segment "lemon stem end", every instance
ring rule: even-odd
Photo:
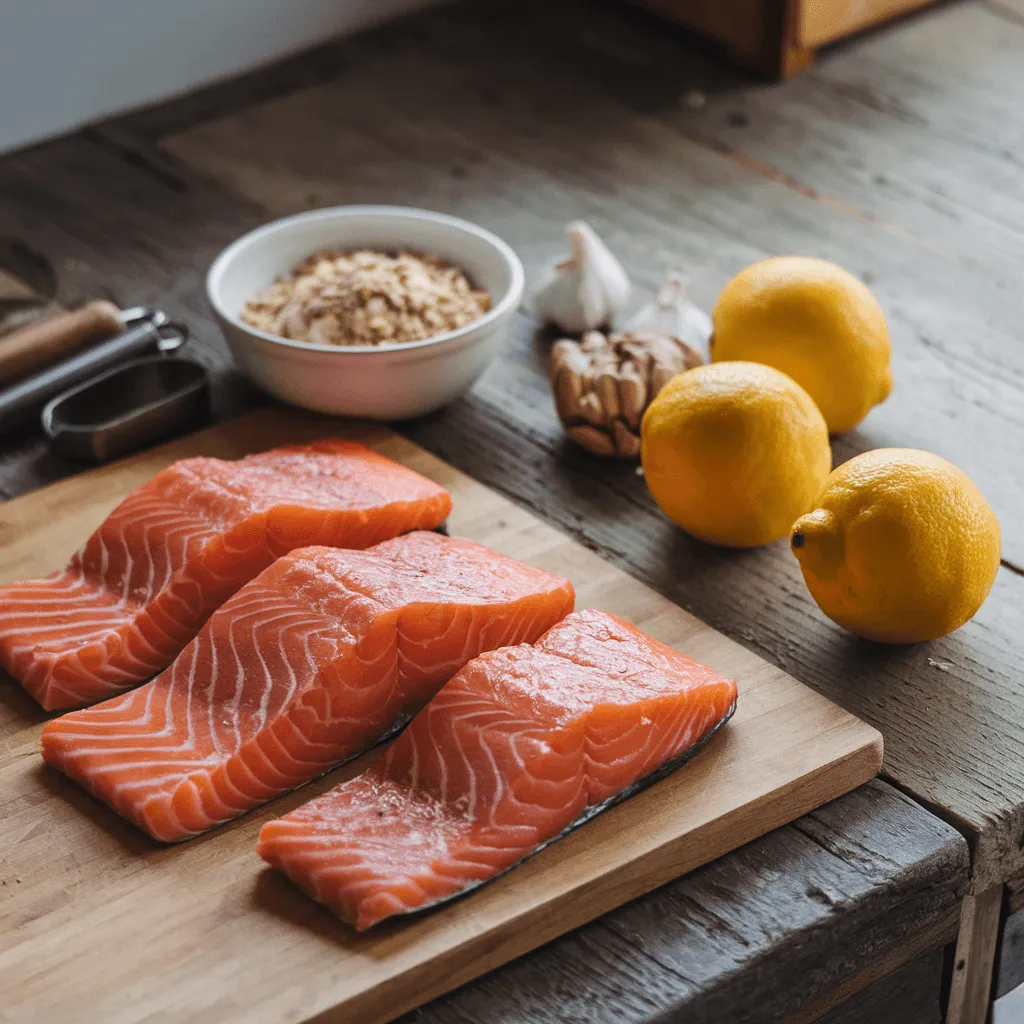
[[[817,576],[826,577],[833,575],[843,563],[845,543],[841,525],[833,514],[825,509],[817,509],[799,519],[794,525],[790,536],[791,548],[804,569]]]

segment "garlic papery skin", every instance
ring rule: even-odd
[[[705,358],[709,358],[709,341],[713,328],[710,317],[688,299],[689,283],[684,274],[671,272],[652,303],[639,309],[627,322],[625,330],[633,332],[650,332],[676,337],[698,350]]]
[[[555,325],[567,334],[579,334],[608,324],[625,306],[629,298],[631,286],[624,268],[596,233],[583,220],[569,224],[568,231],[572,254],[569,259],[555,266],[534,293],[534,311],[539,318]]]

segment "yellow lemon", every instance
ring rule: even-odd
[[[641,456],[646,482],[659,506],[677,525],[704,541],[732,547],[751,547],[769,543],[787,535],[795,519],[811,508],[830,471],[831,457],[825,420],[807,393],[789,377],[770,367],[750,361],[704,365],[674,377],[663,387],[644,415],[641,430]]]
[[[873,640],[895,643],[919,642],[940,637],[959,627],[977,612],[993,585],[1000,562],[1000,528],[995,514],[969,478],[958,468],[935,454],[909,449],[880,449],[861,454],[833,471],[813,510],[795,522],[790,541],[812,596],[826,615],[856,634]]]
[[[843,269],[822,259],[789,256],[763,260],[745,269],[724,287],[713,310],[712,361],[745,360],[761,362],[781,370],[801,385],[819,406],[832,434],[853,428],[891,392],[890,341],[884,314],[866,285]]]

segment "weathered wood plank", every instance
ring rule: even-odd
[[[970,891],[964,899],[955,954],[947,1014],[947,1024],[976,1024],[985,1020],[990,1003],[996,950],[999,937],[1000,919],[1005,886],[1001,884],[994,884],[985,889]]]
[[[1024,251],[1024,139],[1019,130],[1019,112],[1024,101],[1024,80],[1018,70],[1024,55],[1024,23],[1008,19],[980,0],[940,7],[822,56],[810,74],[783,87],[744,83],[722,90],[709,90],[702,109],[679,109],[672,118],[680,130],[707,139],[819,195],[823,200],[848,204],[870,218],[907,233],[948,256],[1010,282]]]
[[[836,1008],[820,1020],[819,1024],[941,1024],[943,1017],[940,994],[944,959],[942,950],[937,950],[915,960],[876,982]],[[784,1024],[797,1024],[794,1020]]]
[[[475,18],[465,7],[420,18],[417,45],[385,30],[349,52],[345,78],[200,127],[168,143],[175,153],[276,213],[329,202],[398,200],[451,210],[492,226],[517,246],[533,277],[561,249],[560,223],[574,216],[588,216],[622,255],[645,292],[677,262],[693,272],[695,295],[707,305],[719,285],[745,262],[774,251],[817,251],[868,274],[890,312],[895,336],[897,391],[861,428],[836,444],[839,459],[865,447],[895,444],[929,447],[955,459],[977,478],[1002,513],[1009,557],[1024,551],[1024,533],[1015,509],[1024,506],[1024,479],[1005,470],[1024,443],[1024,423],[1015,413],[1021,351],[1016,339],[1018,311],[1002,283],[840,209],[827,206],[682,136],[639,89],[628,107],[620,96],[636,56],[626,26],[622,48],[602,50],[604,78],[596,78],[594,46],[580,48],[576,22],[553,19],[543,43],[529,5],[511,23]],[[717,626],[738,636],[882,728],[888,740],[886,771],[901,785],[975,832],[981,885],[1024,867],[1019,839],[1024,822],[1024,695],[1018,669],[1024,584],[1011,570],[1001,572],[994,596],[970,626],[934,645],[892,650],[858,643],[822,622],[788,553],[779,547],[733,555],[691,543],[662,520],[630,467],[607,467],[563,445],[543,384],[542,355],[526,324],[507,358],[478,388],[473,400],[410,430],[414,436],[579,533]],[[973,348],[959,343],[981,321]],[[558,63],[547,61],[549,47],[561,47]]]
[[[491,1020],[507,1024],[585,1021],[595,1024],[684,1019],[694,1024],[728,1021],[766,1022],[827,1013],[843,974],[841,963],[855,950],[865,953],[883,934],[899,951],[878,960],[853,980],[855,987],[937,948],[950,937],[959,911],[948,882],[926,895],[918,880],[951,876],[954,890],[962,885],[968,868],[958,841],[938,842],[949,827],[933,821],[908,830],[895,791],[876,782],[658,891],[657,898],[636,901],[512,964],[497,973],[438,1000],[402,1020],[424,1024],[481,1024]],[[921,1021],[938,1020],[938,974],[931,959],[929,971],[903,979],[913,1000],[929,1011]],[[937,921],[936,908],[948,906],[950,916],[925,940],[914,922]],[[896,871],[914,896],[903,895],[886,881]],[[845,1018],[838,1008],[826,1018],[836,1024]],[[859,1008],[875,1005],[867,989]],[[784,983],[777,973],[784,962]]]

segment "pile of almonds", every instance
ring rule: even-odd
[[[669,379],[704,362],[699,353],[677,337],[653,332],[623,332],[608,335],[596,330],[585,333],[580,341],[561,339],[552,348],[549,367],[557,411],[570,436],[585,449],[597,455],[636,458],[640,451],[640,423],[646,408]]]

